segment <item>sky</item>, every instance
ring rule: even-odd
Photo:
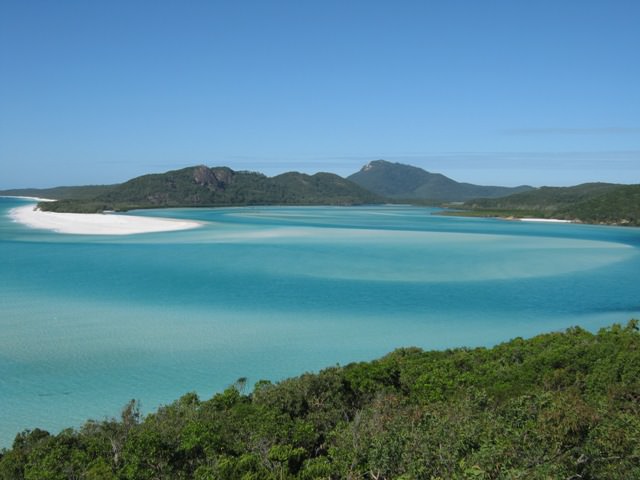
[[[116,183],[143,174],[201,164],[274,174],[293,170],[309,173],[328,171],[347,176],[372,160],[381,159],[414,165],[461,181],[495,185],[572,185],[593,180],[640,184],[640,0],[446,0],[438,1],[258,0],[211,1],[129,0],[0,0],[0,188]]]

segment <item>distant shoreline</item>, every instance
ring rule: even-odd
[[[9,211],[9,216],[13,221],[34,229],[42,229],[65,234],[88,235],[126,235],[175,231],[190,229],[201,227],[204,223],[188,220],[182,220],[166,218],[153,218],[141,216],[123,215],[106,213],[100,214],[90,214],[43,212],[33,204],[14,208]]]
[[[640,228],[639,226],[626,220],[614,221],[586,221],[578,218],[568,219],[518,216],[512,211],[502,213],[494,211],[474,210],[448,210],[446,206],[442,211],[435,212],[434,215],[471,218],[490,218],[508,221],[515,221],[545,223],[572,224],[592,225],[618,227],[631,228]]]
[[[55,199],[51,199],[38,197],[28,196],[0,195],[0,198],[17,198],[22,199],[31,200],[39,202],[51,202],[56,201]]]
[[[511,211],[502,213],[495,211],[471,210],[466,210],[450,209],[450,207],[443,207],[443,210],[434,214],[439,215],[456,217],[479,218],[490,218],[499,219],[507,221],[518,221],[540,223],[570,223],[579,224],[585,222],[575,219],[546,218],[539,216],[519,216]]]

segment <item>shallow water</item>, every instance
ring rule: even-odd
[[[133,235],[128,237],[65,235],[27,228],[12,222],[6,212],[29,201],[0,197],[0,446],[9,446],[17,431],[35,426],[53,431],[94,418],[114,417],[130,398],[140,399],[145,413],[192,390],[206,398],[242,377],[275,380],[339,363],[372,359],[401,346],[416,345],[426,349],[493,344],[513,338],[579,325],[592,330],[640,315],[640,286],[635,277],[640,268],[640,229],[560,224],[545,224],[433,216],[434,209],[400,206],[366,207],[279,207],[157,210],[133,213],[205,221],[205,227],[189,231]]]

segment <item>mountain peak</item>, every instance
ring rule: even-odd
[[[391,163],[385,160],[379,159],[381,160],[377,160],[371,161],[362,167],[360,171],[365,172],[377,167],[383,166],[387,164],[391,165]]]
[[[462,201],[470,199],[485,197],[499,197],[530,189],[530,187],[516,188],[485,186],[457,182],[439,173],[431,173],[419,167],[398,163],[394,163],[384,160],[374,160],[362,167],[360,171],[347,178],[353,182],[379,195],[400,199],[420,199],[436,201]]]

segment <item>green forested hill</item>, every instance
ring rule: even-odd
[[[496,208],[513,209],[536,210],[543,211],[547,210],[554,211],[572,204],[596,198],[620,186],[619,185],[606,183],[588,183],[570,187],[541,187],[533,190],[495,199],[490,199],[484,198],[471,200],[465,203],[469,206],[483,208]]]
[[[126,406],[120,419],[90,421],[78,430],[67,429],[56,435],[37,429],[18,434],[12,448],[0,455],[0,480],[82,479],[333,479],[640,479],[640,337],[635,320],[624,327],[616,325],[593,334],[578,327],[525,340],[518,338],[493,348],[457,349],[426,352],[416,348],[400,349],[378,360],[328,369],[275,383],[258,382],[251,393],[245,393],[246,379],[239,379],[233,386],[205,401],[191,393],[143,418],[135,401]]]
[[[595,198],[588,199],[577,203],[568,205],[560,209],[559,214],[562,218],[577,219],[591,223],[611,223],[640,226],[640,185],[623,185],[610,190]]]
[[[379,195],[397,199],[409,200],[454,201],[462,201],[475,198],[486,197],[498,197],[532,189],[532,187],[526,186],[514,187],[484,186],[458,182],[441,174],[428,172],[420,168],[408,165],[381,160],[377,160],[367,164],[358,172],[347,178],[353,182]]]
[[[591,223],[605,223],[631,225],[640,225],[640,185],[624,185],[601,183],[590,183],[571,187],[543,187],[534,190],[497,199],[478,199],[466,202],[464,207],[474,210],[480,213],[487,212],[498,215],[533,216],[567,219]]]
[[[381,198],[349,181],[331,173],[321,173],[310,175],[292,172],[270,178],[255,172],[237,172],[225,167],[210,168],[205,166],[196,166],[164,173],[146,175],[132,179],[90,199],[76,200],[65,200],[57,202],[40,204],[42,210],[74,212],[95,212],[107,210],[127,210],[137,208],[249,205],[350,205],[382,202]]]

